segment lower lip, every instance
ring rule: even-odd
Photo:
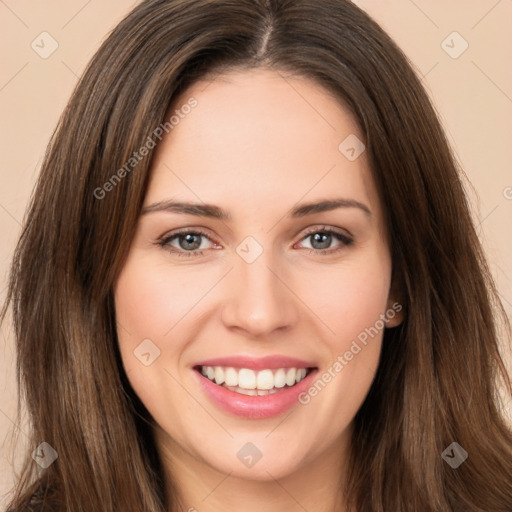
[[[305,378],[297,384],[289,388],[285,388],[275,393],[261,396],[250,396],[237,393],[214,383],[199,372],[194,369],[194,372],[208,397],[219,407],[224,410],[237,416],[252,419],[262,419],[276,416],[290,409],[293,405],[298,403],[298,396],[309,388],[314,377],[318,369],[311,370]]]

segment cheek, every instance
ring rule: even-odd
[[[168,279],[165,275],[164,269],[153,261],[149,261],[135,249],[126,263],[117,281],[114,292],[119,349],[126,374],[135,392],[150,411],[153,403],[158,395],[165,396],[164,385],[171,377],[165,373],[166,369],[172,370],[170,363],[176,364],[183,349],[180,339],[176,334],[181,326],[180,321],[190,310],[193,304],[204,292],[200,286],[194,286],[193,280],[189,280],[189,286],[181,279]]]
[[[360,274],[356,273],[344,277],[343,281],[338,290],[330,292],[331,300],[324,305],[324,310],[331,320],[337,338],[343,346],[348,338],[352,339],[358,336],[365,329],[374,325],[379,318],[385,311],[389,289],[389,281],[387,275],[373,273],[369,271]]]
[[[308,277],[302,281],[300,295],[309,308],[323,323],[327,328],[328,334],[326,338],[332,350],[338,352],[343,349],[349,341],[357,337],[361,332],[375,324],[385,312],[387,307],[390,282],[391,266],[385,252],[377,254],[371,254],[367,257],[335,267],[321,269],[314,272],[303,271],[302,275]]]
[[[134,251],[133,257],[128,260],[121,273],[115,287],[115,304],[119,335],[121,345],[138,343],[145,338],[157,340],[161,343],[173,338],[172,333],[175,328],[190,312],[203,296],[211,284],[203,279],[197,279],[191,269],[171,272],[169,267],[164,264],[152,261],[143,254],[138,254]],[[180,341],[174,338],[172,344],[173,348]]]
[[[384,325],[382,317],[387,311],[391,266],[384,252],[377,257],[353,265],[340,267],[338,271],[332,269],[325,273],[317,273],[314,279],[308,280],[307,302],[312,311],[316,313],[328,330],[323,340],[329,354],[312,385],[301,398],[301,404],[312,406],[318,419],[323,419],[326,424],[332,422],[331,427],[340,432],[346,427],[362,404],[369,390],[378,366]],[[303,292],[305,297],[306,287]]]

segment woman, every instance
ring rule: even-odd
[[[512,511],[512,433],[498,409],[497,389],[512,390],[498,347],[500,321],[507,322],[477,238],[455,163],[431,104],[403,54],[375,22],[353,4],[340,0],[150,1],[139,4],[117,27],[96,54],[73,95],[50,144],[14,260],[8,301],[13,308],[21,380],[32,421],[34,452],[30,453],[12,502],[12,510],[154,511],[283,510],[374,512]]]

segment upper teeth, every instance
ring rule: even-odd
[[[213,366],[203,366],[201,369],[202,374],[219,385],[239,387],[245,389],[269,390],[273,388],[283,388],[285,385],[292,386],[305,378],[307,371],[305,368],[291,368],[267,369],[256,371],[246,368],[237,369],[232,367]]]

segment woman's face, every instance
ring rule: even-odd
[[[385,315],[390,328],[399,322],[400,314],[390,291],[391,261],[381,208],[358,127],[351,113],[316,83],[266,70],[227,73],[211,82],[197,82],[174,103],[180,118],[155,150],[149,186],[133,242],[114,290],[121,356],[131,385],[156,422],[155,435],[163,454],[177,466],[202,468],[256,480],[285,477],[303,468],[340,459],[349,445],[351,424],[370,387],[378,365]]]

